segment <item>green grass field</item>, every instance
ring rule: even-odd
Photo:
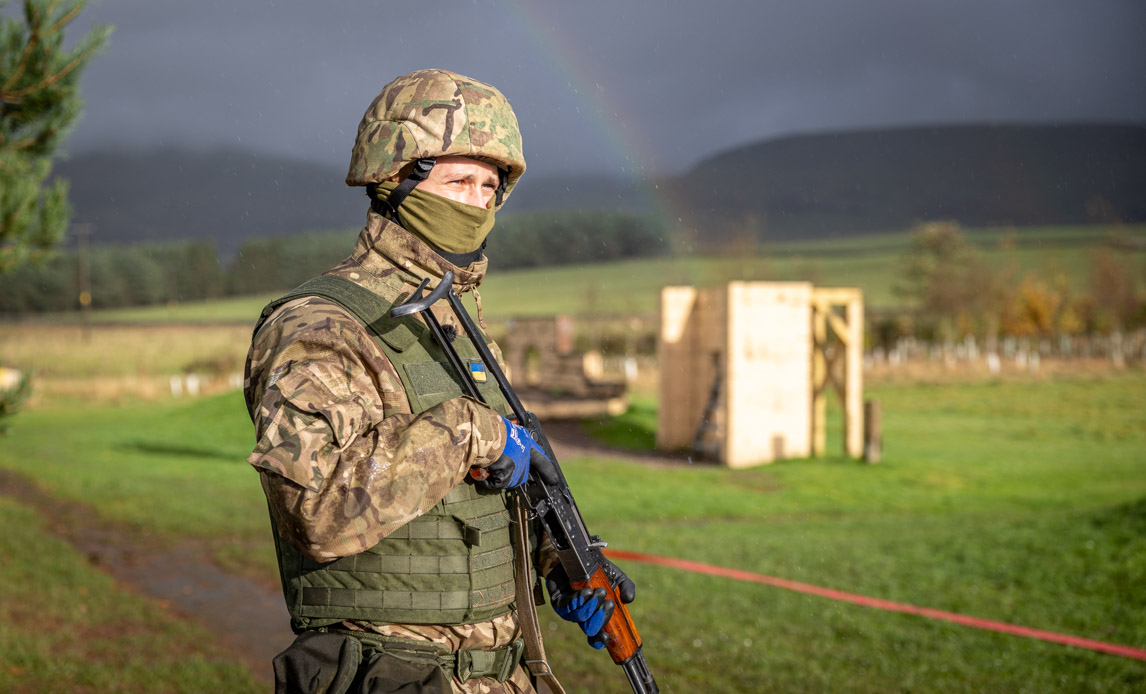
[[[833,456],[736,471],[703,465],[658,467],[600,459],[562,460],[589,526],[615,547],[700,561],[902,602],[1146,649],[1146,392],[1146,373],[1129,371],[1104,376],[959,384],[870,386],[867,394],[884,402],[885,460],[871,467]],[[764,586],[629,562],[623,566],[640,587],[633,611],[662,691],[777,692],[1138,692],[1146,689],[1146,662],[847,604]],[[258,477],[243,461],[253,439],[238,393],[203,398],[93,406],[59,401],[20,413],[0,448],[0,465],[28,476],[57,498],[83,501],[108,520],[150,530],[158,537],[209,539],[224,566],[271,581],[276,576]],[[184,661],[173,655],[203,637],[170,620],[147,600],[126,595],[45,530],[45,521],[11,498],[0,503],[6,533],[0,571],[0,690],[47,691],[78,680],[90,691],[256,691],[241,673],[208,659]],[[570,692],[628,692],[622,672],[545,608],[542,613],[549,651]],[[649,441],[656,403],[639,398],[633,414],[594,427],[599,434],[634,446]],[[87,609],[82,624],[113,625],[89,639],[75,639],[77,613]],[[140,630],[149,635],[143,647],[122,639]]]
[[[754,252],[733,257],[665,258],[499,272],[494,255],[488,280],[480,287],[489,318],[498,319],[513,315],[594,314],[648,314],[657,311],[660,288],[667,285],[715,286],[730,281],[809,281],[819,286],[845,286],[862,288],[868,308],[890,308],[901,303],[892,291],[898,274],[897,261],[909,246],[910,236],[903,233],[761,244]],[[1092,254],[1113,234],[1141,241],[1146,238],[1146,225],[1125,226],[1045,227],[1014,229],[970,229],[966,235],[982,249],[986,261],[999,270],[1013,267],[1020,273],[1033,270],[1049,278],[1062,274],[1077,292],[1085,292]],[[253,322],[264,304],[276,295],[95,312],[91,319],[100,322],[177,322],[182,323]],[[1146,246],[1118,252],[1132,268],[1141,268],[1146,261]],[[55,320],[79,321],[79,314],[51,317]]]
[[[119,693],[172,692],[195,694],[203,692],[258,692],[254,677],[245,667],[229,661],[226,652],[213,644],[216,638],[170,613],[163,605],[127,592],[44,527],[51,522],[11,499],[0,496],[0,583],[4,588],[0,603],[0,690],[12,694],[38,694],[44,692],[115,692]]]

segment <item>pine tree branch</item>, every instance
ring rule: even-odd
[[[30,34],[29,38],[16,69],[0,90],[6,101],[11,101],[8,91],[20,78],[26,68],[34,47],[39,43],[40,36],[37,30],[39,22],[38,9],[33,6],[30,0],[25,0],[26,10],[32,14],[32,21],[29,22]]]
[[[52,126],[47,129],[40,132],[33,136],[18,140],[9,145],[9,149],[14,150],[23,150],[48,141],[58,133],[60,132],[59,126]]]
[[[33,199],[29,197],[22,201],[18,204],[13,206],[9,213],[0,220],[0,239],[4,239],[10,233],[9,231],[12,227],[17,219],[25,215],[30,207],[31,203]]]
[[[24,26],[5,21],[3,29],[5,44],[11,51],[4,56],[5,74],[0,77],[0,276],[31,259],[42,256],[59,242],[71,212],[67,202],[66,186],[53,185],[45,187],[57,141],[81,112],[77,81],[84,65],[105,45],[110,28],[98,26],[72,48],[65,48],[63,42],[64,30],[86,6],[86,0],[23,0]]]
[[[31,35],[16,71],[0,91],[6,102],[18,103],[20,98],[40,89],[51,87],[89,59],[99,47],[101,42],[95,41],[58,72],[47,77],[39,83],[12,90],[13,85],[22,75],[27,66],[32,49],[40,42],[41,34],[39,27],[41,20],[37,9],[33,7],[32,10],[35,14],[35,21],[31,28]],[[62,17],[42,34],[51,35],[59,31],[76,17],[82,9],[83,3],[77,3]],[[49,7],[47,13],[48,18],[55,12],[60,0],[54,0]],[[51,53],[50,48],[45,47],[45,58],[50,57]]]
[[[60,30],[74,19],[79,14],[83,7],[83,3],[76,3],[69,12],[62,17],[53,25],[48,29],[48,33],[54,33]]]
[[[93,33],[86,47],[80,52],[66,65],[57,72],[44,78],[40,83],[31,85],[9,92],[7,96],[19,98],[38,90],[49,88],[65,78],[74,70],[82,66],[102,48],[106,34],[106,30],[100,31],[101,28],[97,27],[98,33]]]
[[[47,77],[39,83],[30,85],[20,89],[9,92],[9,96],[14,96],[18,98],[39,90],[53,86],[82,64],[93,55],[99,45],[93,45],[83,53],[75,57],[71,62],[66,65],[58,72]]]

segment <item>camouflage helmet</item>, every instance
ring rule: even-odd
[[[492,86],[446,70],[421,70],[401,76],[389,83],[371,103],[359,125],[346,181],[349,186],[366,186],[382,182],[397,174],[404,166],[420,159],[451,155],[469,157],[491,163],[507,171],[504,201],[525,170],[520,131],[515,114],[503,94]]]

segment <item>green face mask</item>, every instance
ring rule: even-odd
[[[404,228],[436,248],[450,253],[471,253],[479,248],[494,225],[495,208],[485,209],[457,202],[444,197],[415,188],[402,202],[398,210],[398,223]],[[385,201],[398,184],[393,182],[384,182],[377,185],[377,196]]]

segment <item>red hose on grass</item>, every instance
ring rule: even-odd
[[[761,583],[798,592],[883,610],[927,617],[981,629],[1042,640],[1139,660],[1146,661],[1146,650],[980,618],[860,595],[746,571],[722,567],[691,561],[629,551],[608,549],[604,552],[612,559],[641,562],[703,574],[750,582]]]

